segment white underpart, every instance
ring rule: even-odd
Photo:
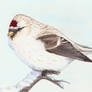
[[[36,39],[37,32],[38,28],[36,29],[34,26],[31,31],[31,33],[28,37],[28,34],[26,37],[24,33],[22,36],[18,36],[18,40],[17,38],[15,39],[13,39],[15,40],[11,42],[11,46],[13,47],[16,52],[16,53],[24,62],[25,63],[30,67],[33,69],[40,70],[46,70],[44,69],[51,70],[57,70],[55,71],[61,70],[70,62],[72,61],[67,60],[67,58],[63,56],[55,55],[57,54],[50,53],[45,50],[44,45],[41,41],[37,40]],[[26,28],[25,30],[27,30]]]

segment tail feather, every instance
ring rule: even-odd
[[[90,47],[84,46],[76,43],[77,49],[85,55],[83,59],[83,61],[87,62],[91,62],[92,64],[92,58],[91,60],[89,54],[92,54],[92,48]]]
[[[76,46],[78,50],[82,52],[92,53],[92,48],[90,47],[89,47],[75,43],[76,44],[75,48]]]
[[[92,64],[92,60],[91,59],[87,57],[87,58],[84,59],[85,62],[91,62]]]

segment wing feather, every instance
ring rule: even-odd
[[[73,59],[76,59],[88,62],[92,62],[92,60],[91,60],[79,50],[75,48],[77,47],[73,46],[73,44],[69,41],[67,40],[63,37],[58,36],[55,34],[50,34],[48,35],[44,35],[37,38],[37,40],[41,40],[44,44],[46,51],[50,52],[48,53],[52,53],[58,55],[59,55]]]

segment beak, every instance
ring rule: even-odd
[[[14,32],[10,31],[8,34],[9,38],[10,37],[14,35]]]
[[[15,36],[16,33],[24,28],[24,27],[20,28],[14,29],[9,29],[8,36],[11,37]]]

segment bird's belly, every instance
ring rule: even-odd
[[[24,44],[21,44],[17,46],[17,44],[15,48],[17,49],[15,49],[17,53],[17,54],[24,62],[26,64],[30,67],[37,70],[45,70],[43,69],[48,70],[57,70],[55,71],[60,70],[61,70],[68,64],[70,64],[68,63],[72,61],[70,61],[65,57],[50,53],[45,50],[43,44],[38,43],[34,44],[36,43],[30,44],[26,44],[28,43]]]

